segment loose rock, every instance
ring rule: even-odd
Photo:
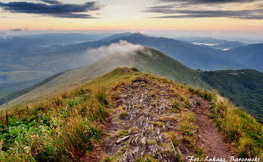
[[[128,136],[130,135],[126,136],[122,138],[117,140],[116,143],[117,144],[118,144],[128,139],[130,136]]]

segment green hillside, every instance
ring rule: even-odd
[[[144,72],[145,72],[171,79],[183,84],[185,83],[191,85],[195,87],[205,88],[209,89],[210,87],[207,83],[203,81],[199,73],[195,70],[191,69],[177,61],[166,55],[154,49],[143,47],[144,48],[127,53],[115,53],[104,57],[98,61],[88,66],[68,71],[59,76],[54,78],[50,81],[38,87],[34,87],[30,92],[25,94],[21,93],[21,96],[10,102],[6,100],[4,101],[10,103],[8,104],[13,104],[34,99],[56,92],[56,93],[60,93],[66,90],[70,90],[79,86],[86,82],[94,79],[101,75],[106,73],[118,67],[135,67]]]
[[[263,123],[263,107],[262,109],[263,101],[263,73],[259,72],[255,70],[227,70],[223,71],[216,71],[204,72],[200,74],[206,82],[212,87],[220,92],[221,95],[228,98],[238,107],[239,107],[255,117],[259,122]]]
[[[210,87],[207,83],[203,81],[200,75],[197,71],[186,66],[182,64],[176,60],[168,56],[157,50],[151,48],[143,47],[144,48],[124,54],[122,53],[117,53],[109,55],[96,62],[87,68],[91,68],[101,67],[97,71],[97,73],[106,72],[105,67],[107,67],[107,71],[113,69],[117,67],[135,67],[141,71],[146,73],[150,73],[159,76],[174,80],[179,83],[183,84],[185,83],[195,87],[204,88],[209,89]]]
[[[202,160],[209,155],[214,156],[223,151],[228,154],[218,154],[223,156],[234,155],[235,158],[249,158],[251,162],[255,157],[262,158],[263,152],[262,142],[263,128],[253,117],[236,108],[225,99],[216,94],[176,83],[170,80],[139,72],[135,69],[123,68],[117,68],[112,71],[71,91],[67,91],[55,96],[49,96],[43,100],[22,105],[13,110],[0,112],[1,117],[0,130],[0,160],[12,162],[21,161],[93,161],[116,162],[131,155],[133,160],[143,162],[161,159],[173,161],[184,161],[185,157],[193,156]],[[136,108],[138,116],[134,118],[128,108],[130,104],[134,104],[131,109]],[[220,139],[206,138],[206,131],[210,132],[210,136],[217,135]],[[208,140],[214,143],[207,147],[201,143]],[[140,99],[139,103],[132,101],[135,97]],[[146,104],[152,105],[150,109]],[[230,148],[230,153],[225,149]],[[128,142],[127,138],[133,139]],[[227,146],[230,141],[231,147]],[[220,132],[216,131],[218,126]],[[133,127],[128,127],[129,123]],[[140,150],[140,154],[135,151]],[[151,154],[153,149],[155,153]]]
[[[200,77],[200,75],[197,71],[190,68],[182,64],[176,60],[154,49],[150,49],[146,48],[145,50],[139,51],[133,56],[133,62],[132,66],[137,68],[143,72],[148,73],[149,73],[166,78],[174,80],[179,83],[183,84],[185,83],[195,87],[196,87],[208,89],[211,87]]]

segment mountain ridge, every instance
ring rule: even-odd
[[[126,53],[115,53],[104,57],[98,61],[92,64],[85,67],[75,69],[68,71],[56,78],[50,82],[46,83],[46,88],[40,87],[20,97],[13,101],[9,102],[9,104],[13,104],[19,102],[27,100],[29,96],[34,97],[34,98],[49,94],[53,91],[59,91],[64,88],[65,89],[71,89],[88,81],[90,81],[101,75],[106,73],[118,67],[135,67],[142,71],[146,72],[150,72],[159,76],[167,77],[171,79],[176,79],[180,83],[184,83],[193,85],[197,87],[204,87],[209,88],[211,87],[202,80],[199,73],[195,70],[191,69],[177,61],[156,50],[145,47],[141,47],[140,49]],[[159,59],[155,59],[156,56]],[[155,67],[158,66],[158,68]]]

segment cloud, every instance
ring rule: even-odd
[[[62,4],[58,1],[54,0],[41,0],[41,1],[46,3],[49,4]]]
[[[98,60],[99,59],[103,57],[111,54],[116,53],[123,55],[127,55],[133,53],[132,51],[137,50],[137,49],[140,50],[144,49],[144,47],[140,45],[135,45],[130,43],[125,40],[121,40],[117,43],[113,43],[107,46],[102,46],[98,48],[90,48],[85,52],[83,56],[83,60],[88,60],[89,62],[93,62]]]
[[[15,31],[18,32],[23,30],[19,28],[18,28],[16,29],[8,29],[11,31]]]
[[[87,51],[87,53],[100,54],[106,55],[114,53],[127,53],[137,49],[142,48],[142,46],[137,44],[137,45],[132,44],[128,42],[125,40],[121,40],[117,43],[113,43],[108,46],[102,46],[99,48],[89,48]]]
[[[157,6],[153,6],[145,9],[143,12],[155,13],[160,14],[154,18],[212,18],[223,17],[227,18],[248,19],[263,19],[263,5],[261,1],[257,0],[158,0],[159,4]]]
[[[53,17],[70,18],[95,18],[89,14],[84,13],[84,12],[95,11],[102,9],[104,6],[96,2],[87,2],[83,4],[77,5],[79,4],[64,4],[55,0],[42,0],[40,1],[45,3],[20,2],[14,2],[4,3],[0,2],[0,7],[7,11],[9,11],[15,13],[39,14],[44,15],[48,15]]]
[[[7,34],[1,31],[0,32],[0,36],[5,39],[6,39],[6,36]]]
[[[159,0],[159,2],[182,2],[189,5],[190,4],[216,4],[231,3],[247,3],[256,1],[258,0]]]

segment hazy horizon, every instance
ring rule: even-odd
[[[161,37],[172,38],[174,39],[182,37],[186,38],[201,37],[209,37],[219,39],[224,39],[230,41],[239,41],[247,43],[263,43],[263,33],[255,32],[241,32],[235,31],[237,32],[229,31],[167,31],[163,30],[163,31],[159,30],[159,31],[146,30],[142,31],[134,30],[93,30],[88,31],[68,30],[64,31],[64,30],[59,31],[55,30],[46,30],[42,31],[32,30],[25,30],[23,31],[0,31],[0,32],[5,33],[5,37],[12,36],[34,35],[43,34],[56,34],[61,33],[65,34],[70,33],[87,34],[94,35],[101,35],[104,37],[106,37],[114,34],[128,32],[134,33],[138,33],[140,32],[146,35],[157,37]]]
[[[47,32],[54,33],[72,32],[92,34],[97,33],[110,34],[124,32],[128,31],[133,32],[139,32],[143,31],[147,35],[172,38],[181,37],[209,37],[232,40],[240,40],[244,39],[255,40],[263,38],[263,2],[259,0],[189,0],[147,0],[143,1],[135,0],[128,0],[124,1],[116,0],[103,0],[91,1],[77,0],[73,2],[69,0],[41,0],[35,1],[29,0],[25,1],[15,0],[0,0],[0,23],[1,21],[0,32],[0,36],[13,35],[38,34]]]

